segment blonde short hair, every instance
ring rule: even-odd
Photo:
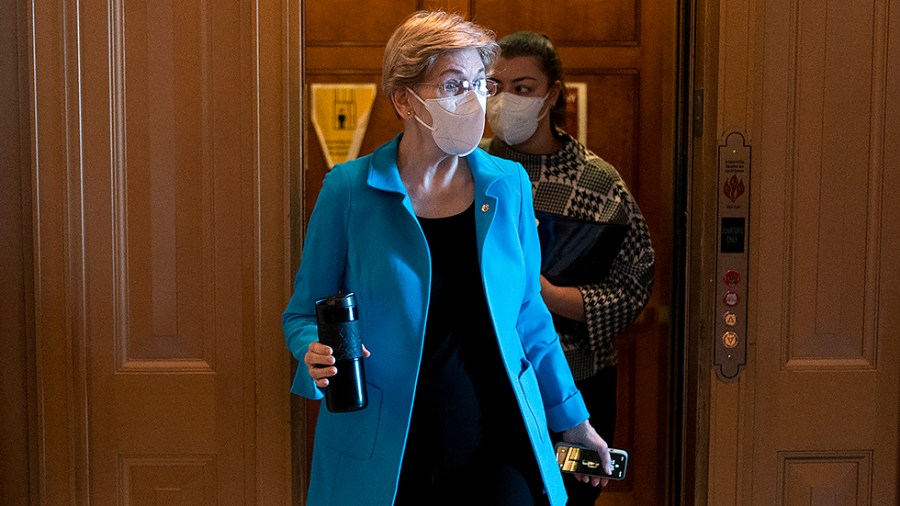
[[[495,41],[495,33],[471,21],[466,21],[462,16],[442,11],[417,11],[410,15],[397,27],[386,45],[382,69],[382,90],[389,99],[394,91],[419,84],[437,59],[444,54],[457,50],[476,49],[487,70],[499,53],[499,47]]]

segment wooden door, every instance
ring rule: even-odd
[[[900,89],[900,9],[891,1],[723,0],[706,2],[707,32],[697,47],[704,63],[698,83],[712,93],[709,121],[695,169],[696,234],[691,241],[698,262],[695,281],[698,305],[692,317],[700,346],[697,358],[700,382],[708,382],[708,418],[709,440],[698,437],[698,448],[709,447],[708,461],[697,466],[708,478],[708,486],[697,493],[694,504],[800,505],[897,505],[900,446],[900,260],[900,147],[900,99],[895,90]],[[715,144],[721,144],[726,131],[743,130],[752,149],[747,365],[736,381],[722,382],[703,365],[708,359],[709,343],[723,336],[711,335],[709,322],[721,317],[709,280],[715,271],[709,257],[710,232],[718,230],[705,214],[722,188],[715,186]],[[698,432],[707,427],[701,417]]]
[[[290,33],[297,7],[271,0],[179,1],[178,0],[21,2],[27,33],[28,104],[33,186],[37,479],[31,486],[33,499],[41,504],[143,505],[290,504],[289,356],[281,336],[280,316],[287,299],[289,280],[286,185],[293,134],[289,126]]]
[[[305,0],[304,69],[307,83],[375,83],[379,88],[383,47],[394,28],[411,12],[420,8],[441,8],[462,13],[497,32],[498,38],[521,29],[547,33],[559,47],[569,81],[587,85],[587,145],[619,170],[637,199],[647,219],[658,260],[655,289],[646,310],[617,342],[620,360],[619,404],[616,445],[630,451],[630,472],[625,482],[612,484],[597,504],[661,504],[665,501],[667,473],[666,459],[669,437],[669,368],[671,359],[669,310],[672,286],[672,228],[675,95],[676,2],[663,3],[620,0],[609,2],[578,1],[561,3],[504,1],[398,1],[394,2]],[[379,91],[359,154],[367,154],[399,132],[402,125],[395,117],[390,104]],[[313,127],[306,126],[305,216],[309,215],[328,168]],[[317,403],[308,402],[308,444],[310,448]],[[352,13],[365,13],[365,23]]]

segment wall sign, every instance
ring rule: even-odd
[[[355,84],[318,84],[311,84],[310,92],[311,119],[329,168],[357,157],[365,134],[377,89],[376,85],[371,83]]]
[[[587,83],[579,82],[570,82],[566,84],[566,117],[564,129],[569,134],[583,144],[587,144]]]

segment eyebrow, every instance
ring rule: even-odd
[[[523,82],[528,81],[540,82],[541,81],[537,78],[529,76],[522,76],[511,80],[509,84],[519,84]],[[494,74],[489,77],[494,80],[500,80],[503,78]]]
[[[455,76],[466,77],[466,72],[462,69],[455,66],[451,66],[439,73],[438,77],[443,78],[449,74]],[[478,76],[485,75],[486,70],[482,67],[475,73],[476,77]]]

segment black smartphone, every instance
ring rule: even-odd
[[[597,451],[569,443],[559,442],[555,446],[558,465],[562,472],[573,473],[606,477],[613,480],[619,480],[624,479],[627,465],[628,454],[625,450],[610,448],[610,465],[612,473],[608,475],[604,472],[600,457]]]

